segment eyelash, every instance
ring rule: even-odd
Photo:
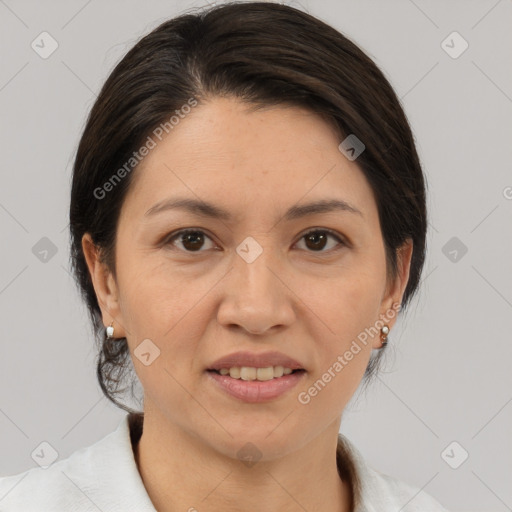
[[[172,233],[164,239],[164,245],[172,245],[174,240],[182,236],[190,234],[202,234],[211,239],[202,229],[188,228]],[[335,232],[326,228],[315,228],[302,234],[299,241],[309,235],[316,233],[324,233],[336,239],[342,247],[347,245],[341,237]],[[326,251],[322,250],[318,251],[306,251],[314,254],[325,254],[341,249],[339,247]],[[184,250],[183,252],[190,254],[200,254],[204,250],[194,251],[188,251]]]

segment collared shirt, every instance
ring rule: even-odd
[[[133,447],[142,434],[143,419],[142,415],[126,414],[120,422],[117,429],[90,446],[77,450],[67,458],[56,462],[47,467],[36,467],[21,473],[0,478],[0,512],[156,512],[142,481],[135,459]],[[338,469],[340,476],[350,482],[354,495],[356,512],[448,512],[434,498],[419,489],[393,477],[380,473],[367,464],[361,454],[347,438],[340,433],[337,453]],[[191,503],[192,511],[195,504]]]

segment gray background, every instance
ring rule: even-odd
[[[512,259],[512,129],[512,0],[449,1],[419,0],[376,1],[305,0],[291,3],[327,21],[359,44],[380,66],[400,96],[412,126],[428,182],[431,220],[428,237],[428,255],[421,290],[406,316],[391,333],[392,346],[384,371],[365,396],[359,393],[344,413],[342,429],[375,468],[426,490],[452,511],[512,511],[512,379],[511,375]],[[43,441],[49,442],[62,458],[112,432],[124,414],[103,398],[95,377],[93,341],[86,313],[69,274],[68,215],[71,166],[85,118],[101,86],[115,64],[137,40],[166,19],[206,1],[58,1],[48,2],[0,0],[0,137],[1,151],[0,226],[2,243],[0,273],[0,475],[12,474],[37,466],[30,454]],[[441,43],[456,30],[470,45],[457,59],[448,55]],[[45,60],[30,45],[46,30],[60,46]],[[460,461],[465,449],[470,456],[457,470],[450,467]],[[461,49],[461,40],[448,40],[452,52]],[[56,254],[41,252],[49,245],[46,236],[55,247]],[[453,450],[443,451],[455,440],[458,444]]]

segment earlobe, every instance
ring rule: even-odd
[[[89,233],[85,233],[82,238],[82,248],[92,282],[101,311],[104,325],[107,326],[111,324],[112,320],[116,321],[117,327],[116,331],[123,330],[121,326],[122,322],[121,313],[119,306],[117,286],[111,272],[107,267],[105,263],[100,260],[100,251],[94,243]],[[118,336],[122,335],[115,332]]]

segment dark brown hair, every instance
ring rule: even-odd
[[[88,232],[115,277],[115,237],[121,206],[137,172],[137,166],[109,188],[108,199],[104,199],[97,193],[146,141],[149,135],[192,98],[199,103],[213,97],[234,97],[255,106],[294,105],[305,107],[321,115],[338,130],[342,138],[354,133],[364,144],[365,148],[356,161],[371,186],[376,200],[385,248],[388,277],[392,279],[397,274],[397,250],[409,237],[413,242],[413,253],[408,283],[402,301],[402,312],[418,288],[425,257],[427,219],[424,178],[408,121],[397,97],[388,81],[372,60],[350,40],[332,27],[307,13],[283,4],[267,2],[227,3],[194,13],[187,13],[163,23],[140,40],[115,67],[103,86],[91,110],[79,144],[73,171],[70,211],[71,263],[77,284],[88,309],[98,345],[97,376],[103,393],[116,405],[129,412],[135,412],[115,397],[125,390],[119,387],[133,369],[126,339],[107,340],[97,299],[82,250],[82,236]],[[370,361],[363,380],[368,381],[375,375],[383,353],[382,348]]]

